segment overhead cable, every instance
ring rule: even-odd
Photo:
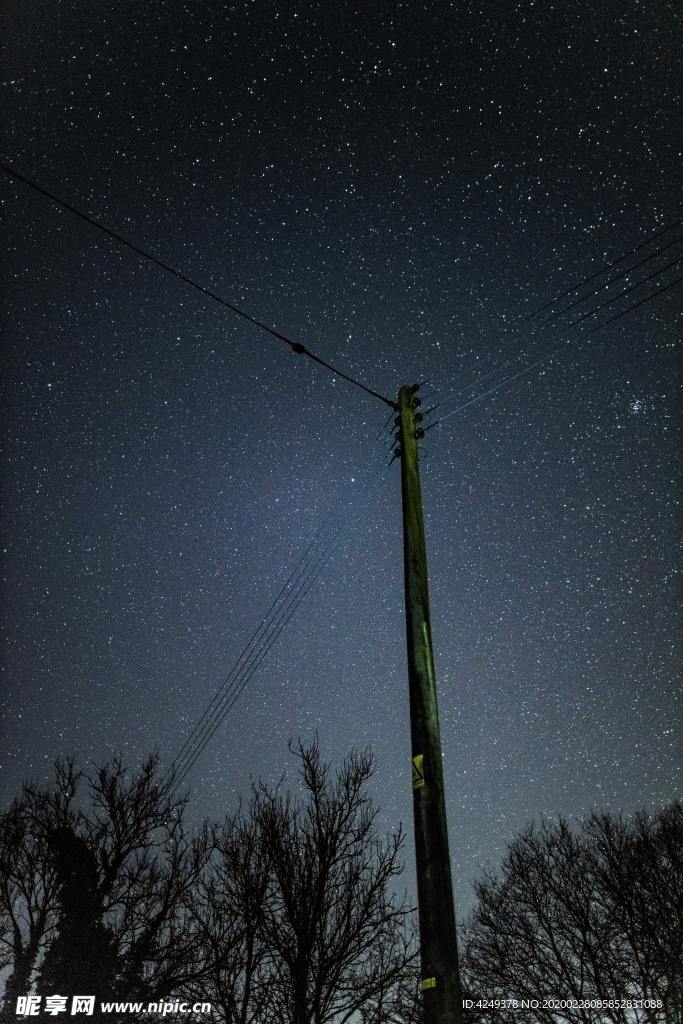
[[[620,263],[649,244],[683,223],[682,217],[663,228],[658,232],[651,235],[638,245],[572,286],[522,318],[520,322],[524,322],[544,311],[561,299],[571,294]]]
[[[537,352],[543,345],[543,338],[537,345],[532,343],[516,353],[493,364],[492,368],[468,383],[456,387],[451,393],[451,397],[455,397],[477,386],[498,373],[508,365],[532,354],[535,347]],[[610,297],[604,302],[597,305],[572,321],[568,326],[577,325],[590,316],[595,315],[599,310],[615,303],[623,297],[664,272],[679,263],[683,257],[678,257],[648,275],[635,282],[628,287]],[[495,391],[501,386],[516,378],[517,374],[512,374],[477,396],[473,396],[453,411],[459,411]],[[623,274],[615,276],[612,280],[614,281],[638,268],[683,239],[683,235],[666,246],[662,247],[654,254],[628,270]],[[629,307],[623,313],[635,308],[664,291],[668,290],[668,285],[648,295],[640,302],[636,303]],[[619,319],[622,314],[618,313],[589,331],[585,332],[584,337]],[[591,292],[584,296],[576,303],[572,303],[573,308],[590,298],[595,293]],[[541,326],[551,325],[557,327],[557,317],[553,316]],[[461,376],[466,376],[474,367],[470,367],[456,375],[456,379]],[[539,360],[534,360],[524,372],[539,365]],[[534,332],[539,330],[538,325],[533,325],[530,329]],[[554,348],[547,358],[549,358],[559,350]],[[541,357],[540,363],[544,361],[546,357]],[[519,337],[519,329],[514,332]]]
[[[592,291],[587,293],[566,306],[544,321],[544,325],[548,325],[561,317],[574,308],[593,296],[609,288],[613,283],[622,278],[627,276],[647,263],[656,258],[664,252],[683,241],[683,236],[679,236],[644,259],[609,279],[609,280]]]
[[[248,322],[288,345],[293,353],[304,355],[325,368],[335,375],[353,384],[392,408],[395,403],[358,380],[348,375],[308,350],[302,343],[295,341],[223,298],[212,290],[197,283],[188,276],[84,212],[62,199],[16,170],[0,162],[0,169],[13,178],[20,181],[42,195],[128,248],[142,258],[149,261],[213,301],[218,303]]]
[[[485,391],[445,414],[435,421],[424,428],[425,432],[435,427],[449,418],[488,396],[514,380],[528,373],[545,362],[549,360],[559,352],[563,346],[558,346],[556,349],[501,381]]]
[[[619,319],[628,313],[661,294],[667,291],[675,285],[679,283],[683,282],[683,276],[680,276],[637,302],[616,314],[607,320],[586,332],[587,335],[592,334]]]
[[[174,763],[172,775],[176,786],[182,785],[198,759],[204,751],[278,638],[286,627],[315,582],[318,576],[331,554],[334,546],[334,541],[322,551],[303,577],[299,581],[296,589],[287,602],[279,611],[278,618],[273,624],[261,647],[253,650],[250,658],[236,675],[231,685],[204,724],[193,745],[180,760]]]
[[[680,256],[676,259],[671,261],[662,267],[622,291],[617,295],[601,303],[570,322],[568,328],[581,322],[607,306],[613,305],[617,300],[651,280],[672,267],[678,264],[683,260],[683,256]]]
[[[293,616],[345,535],[345,527],[353,518],[348,516],[349,508],[336,508],[319,529],[277,595],[263,619],[246,645],[214,697],[186,739],[173,761],[169,774],[177,787],[182,784],[242,693]],[[386,458],[373,476],[380,483],[382,470],[387,468]],[[369,487],[365,495],[366,501],[375,488]]]
[[[425,432],[432,429],[441,423],[500,389],[515,380],[529,373],[558,354],[564,348],[593,334],[659,295],[667,291],[676,284],[683,281],[683,275],[663,286],[640,300],[601,323],[577,338],[566,341],[545,355],[476,396],[461,405],[441,416],[435,421],[424,428]],[[633,289],[629,288],[620,294],[624,294]]]

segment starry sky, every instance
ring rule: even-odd
[[[532,817],[657,806],[676,795],[678,656],[676,637],[677,341],[683,293],[680,284],[590,336],[597,315],[575,327],[524,316],[679,219],[681,151],[676,119],[681,17],[672,1],[324,3],[127,1],[95,6],[82,0],[5,0],[2,161],[392,399],[403,383],[429,380],[438,419],[559,346],[556,355],[437,425],[424,439],[423,486],[456,909],[471,905],[470,881]],[[275,782],[290,763],[287,739],[319,735],[324,755],[338,762],[351,747],[372,746],[380,764],[373,787],[384,829],[412,823],[399,472],[387,463],[386,407],[200,295],[6,174],[0,177],[4,229],[4,354],[2,764],[0,795],[5,803],[26,777],[46,778],[56,756],[75,753],[84,765],[120,751],[133,766],[153,747],[168,765],[315,533],[330,515],[337,550],[188,779],[194,818],[232,811],[254,775]],[[603,319],[672,279],[680,264],[600,313]],[[640,259],[673,242],[658,264],[681,256],[680,227],[638,252]],[[577,316],[604,299],[604,292],[576,308]],[[410,843],[406,885],[414,878]]]

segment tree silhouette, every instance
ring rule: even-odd
[[[307,747],[300,743],[294,751],[299,761],[304,800],[298,800],[262,784],[256,788],[252,811],[272,866],[273,890],[265,909],[262,930],[267,947],[274,953],[274,979],[281,1024],[323,1024],[331,1020],[343,1024],[361,1007],[371,1003],[398,981],[411,957],[404,930],[408,908],[393,895],[390,885],[401,872],[400,852],[404,838],[401,832],[382,841],[375,825],[377,813],[365,788],[376,767],[370,753],[350,753],[334,779],[329,766],[321,759],[317,741]]]
[[[376,829],[376,813],[366,789],[375,767],[370,753],[350,753],[335,776],[321,757],[317,742],[292,748],[298,760],[302,797],[297,800],[279,787],[272,789],[261,783],[256,784],[248,808],[226,823],[218,842],[219,860],[205,880],[196,912],[213,969],[200,985],[231,1024],[322,1024],[358,1020],[368,1024],[411,1024],[405,1011],[416,988],[412,972],[416,950],[407,922],[409,908],[393,894],[391,884],[401,871],[402,832],[382,840]]]
[[[366,790],[375,766],[370,753],[350,753],[336,774],[322,759],[317,742],[292,748],[298,762],[301,796],[255,782],[249,803],[218,828],[204,824],[193,839],[185,828],[186,801],[175,794],[173,777],[159,778],[155,757],[131,774],[117,757],[90,774],[77,772],[71,762],[59,762],[50,785],[28,784],[3,818],[5,829],[0,845],[0,916],[3,963],[9,970],[3,1011],[5,1019],[15,1019],[16,997],[36,990],[41,995],[93,995],[99,1000],[151,1002],[172,996],[211,1003],[214,1017],[232,1024],[418,1024],[416,943],[409,922],[410,909],[392,888],[401,871],[402,831],[386,838],[378,835],[376,810]]]
[[[262,935],[262,924],[266,905],[271,897],[271,865],[254,820],[240,809],[218,832],[215,852],[210,869],[206,871],[191,896],[191,912],[196,940],[202,951],[206,969],[200,980],[186,987],[186,992],[194,1001],[207,1000],[228,1024],[253,1024],[273,1017],[270,953]]]
[[[58,916],[58,897],[59,881],[51,852],[50,838],[55,829],[68,826],[74,819],[72,805],[79,778],[70,761],[56,763],[54,784],[40,791],[29,785],[24,786],[20,795],[0,818],[0,967],[9,969],[0,1015],[3,1020],[15,1020],[16,997],[28,993],[36,968],[54,937]]]
[[[96,1004],[110,996],[115,985],[118,960],[113,932],[102,923],[104,911],[95,856],[84,839],[67,826],[61,826],[51,831],[50,844],[58,885],[59,914],[56,926],[56,936],[47,951],[41,967],[37,991],[43,994],[87,994],[96,996]]]
[[[128,773],[119,757],[100,767],[91,777],[75,771],[72,762],[58,762],[53,783],[43,787],[28,783],[3,819],[8,828],[0,845],[0,934],[5,965],[10,968],[2,1012],[5,1019],[15,1018],[16,996],[28,993],[35,978],[44,994],[99,994],[114,999],[154,999],[174,991],[202,971],[186,908],[188,898],[210,858],[214,838],[206,827],[193,840],[184,827],[185,800],[174,795],[172,779],[159,780],[156,757],[150,757],[136,774]]]
[[[576,832],[562,818],[526,829],[510,846],[499,876],[489,874],[475,886],[479,901],[465,928],[464,969],[467,993],[471,998],[537,1000],[547,997],[573,1002],[568,1006],[524,1009],[493,1008],[477,1014],[481,1019],[519,1024],[523,1021],[633,1024],[658,1021],[680,1024],[683,984],[681,953],[683,949],[683,809],[678,802],[650,816],[642,812],[627,820],[606,813],[591,815]],[[637,1005],[640,1000],[660,1002],[660,1008]],[[592,1000],[605,1001],[601,1008],[582,1005]],[[619,1005],[630,999],[634,1006]]]

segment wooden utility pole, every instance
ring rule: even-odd
[[[421,984],[425,1024],[462,1024],[462,1003],[444,793],[441,745],[431,633],[426,554],[417,442],[423,431],[420,425],[418,386],[405,386],[400,389],[398,401],[398,435],[401,463],[404,546],[405,596],[409,681],[412,759],[412,777],[422,977]]]

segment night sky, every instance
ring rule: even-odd
[[[430,380],[439,418],[560,345],[557,355],[442,422],[426,435],[423,485],[456,908],[471,904],[470,881],[532,817],[658,806],[676,795],[678,646],[676,638],[677,353],[683,286],[678,285],[588,337],[597,316],[574,328],[527,314],[680,218],[681,148],[676,107],[681,35],[674,2],[275,3],[6,0],[3,6],[3,161],[391,399],[403,383]],[[373,790],[385,829],[412,824],[398,465],[377,473],[387,460],[386,407],[200,295],[3,173],[5,412],[2,709],[1,799],[8,801],[26,776],[45,779],[56,756],[76,753],[82,765],[120,751],[133,766],[154,746],[167,767],[319,526],[333,513],[337,551],[188,779],[194,818],[232,811],[254,775],[275,782],[292,762],[286,741],[319,733],[323,754],[338,762],[350,748],[371,745],[380,763]],[[675,278],[680,263],[600,313],[603,320]],[[631,257],[643,258],[682,235],[680,226]],[[683,255],[678,242],[638,274]],[[605,292],[576,307],[577,316],[605,299]],[[508,359],[498,376],[475,381]]]

